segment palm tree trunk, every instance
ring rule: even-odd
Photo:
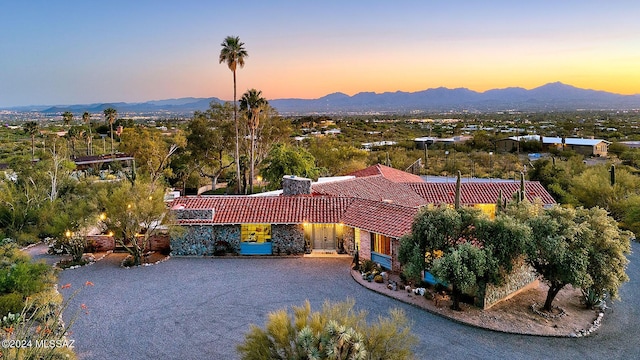
[[[33,163],[35,156],[34,137],[33,134],[31,137],[31,142],[32,154],[31,159]]]
[[[252,129],[251,134],[251,143],[250,164],[250,177],[249,182],[250,190],[250,194],[253,194],[254,189],[253,188],[254,173],[255,145],[255,129]]]
[[[114,124],[110,123],[110,127],[111,143],[111,154],[115,153],[114,152],[114,146],[113,129],[113,125]]]
[[[237,116],[236,95],[236,72],[234,69],[233,73],[233,77],[234,91],[233,97],[234,101],[234,111],[235,133],[236,137],[235,152],[236,167],[237,183],[237,193],[240,194],[241,190],[240,179],[241,173],[240,169],[239,146],[239,133]]]

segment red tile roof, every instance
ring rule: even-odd
[[[255,197],[249,196],[207,196],[181,197],[173,201],[172,208],[184,211],[214,209],[213,219],[204,220],[194,219],[178,219],[178,224],[186,225],[263,223],[280,224],[323,223],[340,223],[396,238],[400,237],[410,232],[411,225],[420,207],[429,203],[436,204],[446,203],[451,204],[455,201],[455,183],[396,182],[381,174],[377,174],[337,182],[313,184],[312,195]],[[519,182],[473,183],[462,182],[461,187],[461,203],[465,205],[494,204],[501,189],[505,198],[509,199],[520,187]],[[526,182],[526,196],[531,202],[538,198],[546,205],[555,204],[554,200],[539,182]]]
[[[351,197],[376,201],[389,201],[393,203],[405,206],[414,207],[425,205],[427,202],[410,187],[409,184],[393,182],[380,175],[363,177],[327,183],[317,183],[312,185],[312,194],[346,197]]]
[[[350,173],[349,175],[355,176],[359,178],[362,177],[381,175],[385,178],[393,182],[400,183],[420,183],[425,182],[420,176],[408,173],[394,168],[379,164],[375,165],[367,168]]]
[[[190,210],[214,209],[213,220],[183,219],[178,219],[178,224],[233,224],[256,223],[289,224],[300,224],[305,222],[318,223],[339,223],[342,215],[354,199],[341,197],[285,196],[260,197],[240,196],[202,196],[192,197],[188,196],[178,198],[173,202],[171,207],[175,209]]]
[[[407,207],[383,202],[360,199],[356,199],[348,208],[342,217],[342,222],[347,225],[380,234],[395,238],[399,238],[404,235],[410,233],[413,220],[420,209],[413,207]]]
[[[510,200],[513,194],[520,189],[520,182],[514,182],[484,183],[464,182],[461,185],[461,204],[465,205],[488,204],[496,203],[500,190],[502,190],[503,198]],[[455,183],[424,183],[420,184],[410,184],[408,185],[428,203],[438,204],[443,203],[447,203],[451,204],[455,202]],[[538,181],[527,181],[525,184],[525,193],[528,200],[533,202],[537,198],[541,200],[543,204],[548,205],[557,203]]]

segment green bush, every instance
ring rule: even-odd
[[[7,267],[0,269],[0,293],[18,292],[26,296],[42,290],[49,284],[48,276],[51,272],[51,267],[44,263],[17,262]]]
[[[22,310],[24,306],[24,299],[22,295],[14,292],[14,293],[5,294],[0,296],[0,317],[6,316],[10,313],[15,314],[19,314]]]

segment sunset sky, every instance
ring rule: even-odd
[[[529,89],[551,82],[559,81],[579,87],[628,94],[640,94],[640,0],[581,1],[439,1],[332,1],[120,1],[31,0],[27,1],[4,1],[0,8],[0,106],[75,104],[124,101],[131,102],[184,97],[215,97],[232,100],[232,75],[226,65],[218,63],[221,42],[228,35],[240,36],[249,54],[244,68],[238,70],[238,94],[252,87],[261,90],[266,98],[317,98],[333,92],[343,92],[350,95],[360,92],[416,91],[439,87],[466,87],[476,91],[517,86]]]

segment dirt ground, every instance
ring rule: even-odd
[[[451,301],[439,299],[437,306],[435,301],[422,296],[409,293],[405,289],[395,291],[387,289],[386,284],[364,281],[359,272],[352,271],[353,278],[362,285],[372,290],[407,303],[423,308],[427,311],[441,315],[456,321],[480,327],[504,332],[545,336],[573,336],[581,331],[591,328],[598,315],[596,311],[586,309],[580,302],[581,291],[568,286],[560,291],[552,304],[565,311],[565,315],[553,318],[548,318],[535,313],[530,306],[535,303],[541,307],[544,303],[548,287],[542,281],[537,285],[495,305],[488,310],[484,310],[468,304],[461,303],[462,311],[454,311],[450,309]]]

